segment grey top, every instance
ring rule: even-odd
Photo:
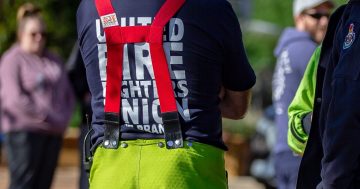
[[[277,128],[277,141],[275,147],[275,153],[279,153],[285,151],[291,151],[287,144],[288,118],[287,110],[296,92],[304,73],[309,60],[317,45],[311,38],[309,34],[306,32],[299,31],[294,28],[285,29],[280,38],[274,53],[277,58],[277,61],[272,83],[273,100],[275,111],[275,120]]]

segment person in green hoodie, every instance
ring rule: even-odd
[[[316,79],[316,75],[318,64],[320,58],[321,46],[318,46],[314,52],[308,64],[294,98],[289,106],[288,111],[289,121],[288,128],[288,144],[291,149],[297,154],[302,155],[304,152],[310,131],[312,114],[314,102],[315,90]]]

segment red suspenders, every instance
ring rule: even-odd
[[[124,44],[131,43],[148,42],[150,46],[150,51],[157,88],[159,97],[161,114],[163,122],[166,145],[169,149],[182,147],[183,143],[175,97],[171,81],[167,62],[163,47],[163,35],[164,27],[180,8],[184,4],[185,0],[166,0],[155,17],[151,26],[132,26],[120,27],[115,12],[110,0],[95,0],[97,10],[100,16],[106,37],[107,51],[107,62],[106,69],[107,77],[105,103],[105,121],[104,148],[117,148],[119,143],[119,128],[121,100],[122,69]]]

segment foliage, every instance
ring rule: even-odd
[[[20,5],[26,2],[30,2],[40,7],[42,11],[47,27],[49,34],[48,40],[48,44],[49,48],[56,52],[63,57],[67,57],[76,39],[76,19],[75,19],[77,4],[78,6],[79,1],[47,0],[0,0],[0,55],[16,40],[16,11]]]

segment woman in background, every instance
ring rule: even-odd
[[[56,166],[62,142],[62,138],[71,116],[74,103],[74,97],[67,77],[64,71],[62,62],[55,56],[46,50],[45,46],[46,42],[46,29],[45,24],[40,14],[40,10],[31,4],[27,3],[19,8],[17,16],[18,26],[17,30],[18,40],[4,55],[1,60],[0,67],[0,79],[1,85],[0,96],[2,104],[1,112],[2,118],[2,130],[5,135],[5,145],[11,178],[10,189],[18,189],[22,188],[35,189],[49,189],[51,185],[52,180]]]

